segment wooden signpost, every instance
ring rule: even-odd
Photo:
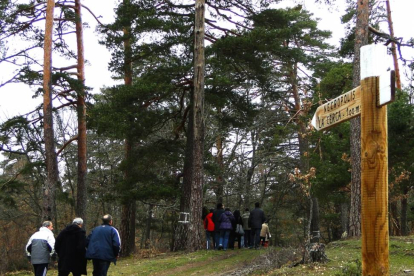
[[[347,92],[332,100],[318,107],[312,120],[312,125],[318,130],[327,129],[342,122],[346,121],[352,118],[360,115],[361,110],[360,106],[361,102],[361,87],[356,88]]]
[[[354,89],[326,103],[318,108],[312,120],[313,126],[318,130],[326,129],[357,116],[361,116],[361,196],[362,204],[361,208],[362,236],[362,265],[363,275],[389,275],[389,242],[388,219],[388,154],[387,131],[387,104],[394,100],[395,90],[394,73],[385,74],[386,47],[381,45],[368,45],[361,48],[361,85]]]

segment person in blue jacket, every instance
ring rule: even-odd
[[[107,214],[102,217],[103,224],[93,229],[89,236],[87,238],[86,245],[87,243],[86,259],[92,259],[93,265],[93,276],[106,276],[111,262],[115,264],[120,252],[121,244],[119,233],[116,228],[111,225],[113,224],[112,215]]]
[[[229,208],[226,208],[224,213],[220,216],[219,221],[220,236],[219,243],[219,249],[227,250],[228,246],[229,239],[230,233],[233,229],[233,223],[235,223],[235,219]],[[233,244],[233,248],[234,250],[234,246]]]

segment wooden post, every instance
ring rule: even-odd
[[[392,71],[389,77],[384,73],[386,69],[386,47],[381,45],[367,45],[361,48],[361,86],[354,89],[318,107],[312,120],[312,125],[318,130],[326,129],[356,116],[361,116],[361,183],[362,259],[363,276],[378,276],[389,275],[389,246],[388,211],[388,153],[387,130],[387,104],[394,101],[395,89],[395,76]]]
[[[389,260],[388,205],[388,157],[387,134],[387,106],[377,107],[377,102],[376,100],[379,88],[379,81],[378,77],[368,77],[361,81],[361,159],[362,174],[361,177],[361,186],[362,208],[361,212],[362,220],[362,265],[363,275],[369,276],[380,275],[389,275]]]

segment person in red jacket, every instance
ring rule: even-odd
[[[214,243],[215,245],[214,238],[214,234],[215,226],[213,221],[212,218],[214,210],[215,209],[210,209],[210,210],[209,214],[205,217],[204,222],[204,228],[206,231],[207,249],[207,250],[214,249]],[[211,244],[210,239],[211,237],[213,241]]]

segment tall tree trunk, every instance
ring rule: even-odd
[[[310,242],[313,243],[319,243],[320,239],[320,229],[319,224],[320,226],[319,206],[318,200],[316,197],[312,197],[311,199],[312,203],[312,214],[310,226],[310,238],[311,236]]]
[[[408,188],[404,188],[404,195],[402,199],[401,200],[401,234],[402,236],[406,236],[409,235],[408,224],[407,214],[408,208],[408,194],[409,190]]]
[[[135,200],[130,200],[122,204],[121,213],[121,217],[120,234],[122,243],[122,247],[121,256],[125,257],[130,255],[134,253],[135,249],[135,226],[136,208],[136,204]]]
[[[404,196],[401,200],[401,220],[399,226],[399,234],[404,236],[408,235],[407,222],[407,198]],[[398,62],[396,45],[394,41],[391,41],[391,51],[393,59],[395,74],[395,78],[397,90],[402,88],[401,84],[401,80],[399,66]],[[391,11],[390,2],[389,0],[386,0],[387,14],[387,18],[390,36],[393,38],[395,37],[393,26],[392,15]],[[390,231],[391,233],[392,228],[390,226]],[[390,217],[390,221],[392,224],[392,221]]]
[[[252,155],[251,159],[250,166],[247,171],[245,189],[245,195],[244,204],[245,208],[250,208],[250,203],[251,199],[250,197],[252,185],[252,180],[254,172],[256,165],[256,142],[257,136],[256,131],[252,130],[251,132],[252,150]]]
[[[401,230],[398,212],[398,201],[394,200],[389,202],[389,232],[391,236],[399,236],[401,235],[400,230]]]
[[[121,256],[129,256],[134,253],[135,249],[135,231],[136,209],[136,203],[135,198],[130,196],[127,193],[123,195],[121,210],[121,219],[120,234],[122,243],[122,247]],[[128,164],[126,169],[124,173],[124,180],[129,190],[131,184],[130,177],[130,165],[131,159],[130,154],[132,150],[132,145],[129,139],[125,139],[125,159]]]
[[[300,170],[302,174],[307,174],[310,170],[308,149],[309,151],[309,144],[308,140],[305,135],[306,133],[306,126],[303,121],[303,114],[300,95],[299,94],[299,89],[297,83],[297,64],[294,64],[290,66],[291,68],[290,75],[292,90],[292,94],[294,99],[295,107],[295,117],[294,119],[298,127],[298,137],[300,157]],[[309,226],[308,230],[311,243],[312,242],[319,242],[319,208],[318,199],[312,195],[311,191],[309,191],[310,197],[309,196],[310,203]]]
[[[124,256],[129,256],[135,252],[135,233],[136,229],[135,225],[136,213],[136,199],[128,195],[124,195],[122,206],[120,234],[123,243],[121,255]],[[132,60],[131,35],[130,19],[126,19],[127,25],[123,29],[124,38],[123,42],[124,46],[124,85],[128,87],[132,86],[133,80]],[[132,140],[131,138],[125,138],[125,159],[128,164],[124,173],[124,180],[127,184],[127,189],[129,189],[131,184],[130,177],[131,164]],[[130,5],[130,0],[124,0],[123,3],[126,7]]]
[[[87,146],[86,123],[86,113],[85,96],[86,92],[84,86],[85,79],[84,64],[83,30],[82,24],[81,5],[80,0],[75,0],[76,24],[77,51],[78,55],[77,60],[77,68],[78,80],[82,82],[82,86],[77,93],[77,105],[78,127],[78,176],[77,187],[76,216],[83,218],[84,222],[84,226],[86,226],[87,202],[87,185],[86,181],[87,171]]]
[[[395,41],[391,41],[391,51],[393,58],[395,74],[396,87],[401,90],[401,85],[400,72],[398,62],[396,47]],[[395,37],[394,33],[392,17],[391,12],[390,1],[386,0],[387,14],[387,19],[391,38]]]
[[[217,186],[215,190],[216,191],[216,195],[217,203],[223,203],[224,187],[224,179],[223,175],[224,171],[223,148],[223,137],[219,134],[216,139],[217,155],[216,159],[218,167],[219,167],[219,173],[217,177]]]
[[[52,46],[54,10],[55,4],[54,0],[48,0],[47,4],[45,32],[44,51],[44,66],[43,87],[44,91],[43,100],[43,117],[44,136],[46,161],[47,177],[44,188],[43,207],[42,220],[54,220],[56,215],[55,210],[55,200],[56,188],[58,184],[58,174],[57,157],[55,148],[53,118],[52,101],[52,86],[51,79],[52,71],[51,73],[52,63]]]
[[[194,139],[193,136],[194,119],[193,112],[194,112],[192,107],[189,112],[189,119],[187,131],[187,136],[185,156],[183,174],[183,182],[181,187],[180,210],[178,222],[174,231],[175,233],[173,247],[173,251],[186,250],[187,248],[187,241],[190,230],[187,214],[190,214],[190,205],[192,188],[191,184],[191,177],[193,168],[192,159]],[[191,89],[190,95],[191,105],[193,105],[193,89]]]
[[[349,236],[361,236],[361,136],[361,124],[360,117],[356,117],[351,120],[351,134],[350,140],[352,164],[351,181],[351,200],[350,213],[349,232]],[[369,4],[369,0],[359,0],[357,3],[357,16],[354,53],[353,66],[353,88],[360,86],[360,48],[368,43],[369,12],[370,14]]]
[[[341,227],[342,233],[340,234],[346,233],[344,232],[348,233],[348,223],[349,219],[348,208],[348,203],[344,203],[346,202],[340,204],[341,212]]]
[[[153,212],[154,205],[152,204],[149,205],[147,221],[146,225],[145,242],[145,249],[149,249],[150,248],[151,240],[151,228]]]
[[[183,192],[180,209],[181,213],[189,213],[189,223],[179,223],[176,230],[176,236],[174,250],[182,250],[195,251],[203,247],[203,242],[202,215],[203,195],[202,191],[203,185],[203,159],[204,137],[204,71],[205,67],[204,52],[204,35],[205,31],[204,26],[205,0],[196,0],[195,7],[195,34],[194,57],[194,87],[192,95],[192,112],[188,129],[190,132],[187,143],[187,153],[189,156],[186,161],[187,168],[184,168],[184,175]]]

